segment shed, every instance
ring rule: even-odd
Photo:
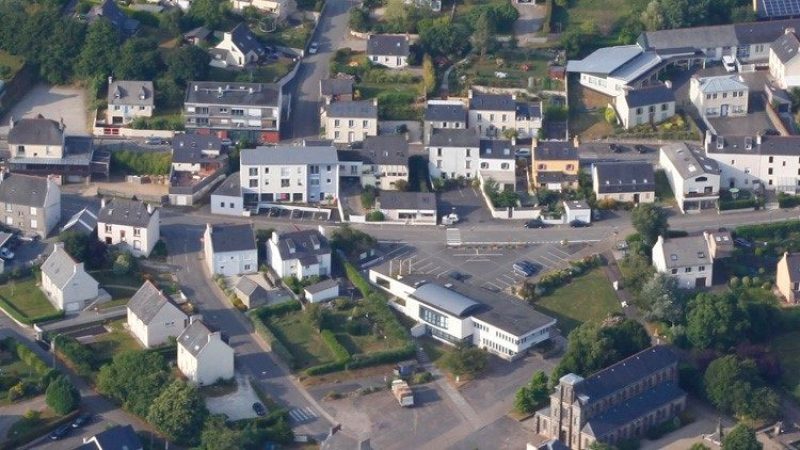
[[[578,220],[585,223],[591,223],[591,209],[585,201],[581,200],[574,201],[573,199],[569,201],[564,201],[564,206],[567,222],[571,222],[575,220]]]
[[[339,285],[337,281],[332,279],[328,279],[303,288],[306,300],[311,303],[317,303],[329,300],[339,296]]]

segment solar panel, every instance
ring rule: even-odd
[[[783,17],[800,15],[800,0],[760,0],[761,8],[759,9],[763,12],[763,16],[770,17]]]

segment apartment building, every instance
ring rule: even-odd
[[[135,256],[148,256],[160,238],[160,218],[159,209],[142,201],[119,198],[114,198],[110,200],[103,198],[101,202],[101,207],[97,219],[97,233],[98,239],[108,245],[118,245],[129,251]]]
[[[432,129],[426,150],[429,158],[429,172],[431,177],[452,178],[472,178],[476,176],[479,165],[479,157],[480,139],[476,131],[472,129]]]
[[[720,183],[723,188],[754,189],[759,187],[793,194],[800,189],[800,160],[797,149],[800,148],[800,136],[719,136],[707,133],[705,139],[705,156],[716,161],[720,169]]]
[[[378,112],[377,99],[359,101],[338,101],[327,104],[322,108],[321,123],[324,128],[324,135],[326,139],[331,140],[335,143],[351,143],[364,141],[367,136],[378,136]]]
[[[659,164],[664,171],[675,197],[678,206],[683,213],[699,212],[706,209],[715,209],[719,198],[720,176],[720,170],[716,161],[703,155],[700,151],[692,149],[684,143],[663,145],[660,150]]]
[[[124,125],[128,124],[138,117],[152,117],[154,109],[154,90],[152,81],[113,80],[110,76],[109,81],[107,100],[108,105],[106,115],[106,124],[111,125]]]
[[[666,274],[676,279],[681,288],[689,289],[711,287],[713,280],[713,259],[708,248],[708,243],[703,235],[664,239],[661,235],[652,249],[652,262],[656,272]]]
[[[404,135],[389,135],[369,136],[365,139],[361,148],[343,151],[338,154],[346,154],[351,163],[356,163],[361,185],[366,186],[373,186],[383,190],[395,190],[397,182],[408,182],[409,147]]]
[[[481,179],[485,181],[491,179],[498,183],[498,188],[502,191],[515,191],[516,185],[516,168],[515,143],[510,140],[481,140],[479,151],[479,174]]]
[[[690,98],[700,114],[705,117],[746,116],[748,111],[749,95],[749,88],[739,75],[724,75],[723,76],[705,77],[693,76],[690,82]]]
[[[487,94],[475,92],[470,89],[468,94],[469,104],[468,121],[470,128],[476,129],[481,138],[496,139],[508,138],[505,134],[506,130],[513,130],[517,138],[529,138],[537,135],[541,125],[541,104],[530,103],[516,100],[516,94]]]
[[[532,154],[531,171],[533,186],[538,189],[546,189],[554,191],[560,191],[564,189],[574,189],[578,187],[579,164],[578,150],[568,141],[546,141],[533,140],[532,145],[533,149]]]

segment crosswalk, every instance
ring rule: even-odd
[[[312,408],[308,407],[300,408],[291,409],[288,413],[292,422],[296,424],[300,424],[316,419],[317,415]]]

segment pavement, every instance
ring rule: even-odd
[[[84,89],[67,86],[53,86],[39,82],[25,96],[12,107],[0,122],[0,135],[6,136],[10,128],[9,122],[12,117],[16,119],[33,117],[37,114],[41,114],[45,117],[56,121],[63,120],[66,126],[66,134],[77,135],[89,135],[87,111],[86,94]]]
[[[206,397],[206,406],[211,414],[225,414],[229,420],[234,421],[258,417],[251,406],[255,403],[260,401],[255,391],[245,377],[239,376],[236,379],[237,385],[237,389],[232,393],[221,396],[213,397]]]
[[[540,44],[547,41],[547,36],[542,37],[538,36],[538,32],[542,29],[546,12],[546,8],[544,4],[537,4],[533,1],[529,3],[520,3],[515,1],[511,3],[518,11],[520,15],[513,25],[513,29],[514,35],[517,40],[518,45],[523,46],[531,44]]]

